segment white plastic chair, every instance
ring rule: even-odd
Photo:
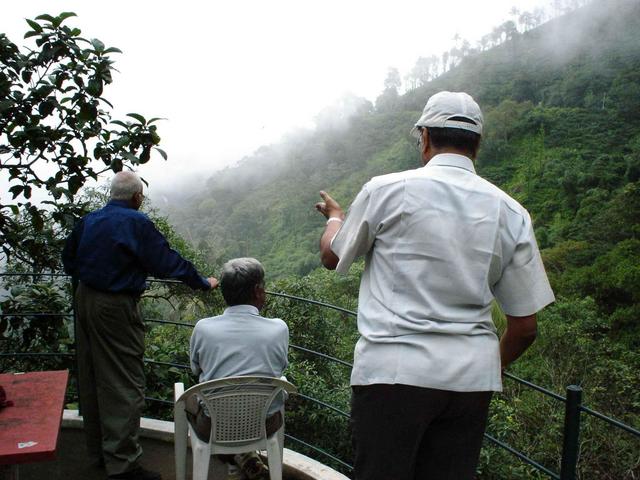
[[[282,480],[282,463],[284,440],[284,407],[281,411],[283,423],[279,430],[267,438],[265,423],[269,407],[276,396],[282,392],[297,393],[296,387],[285,380],[277,378],[250,376],[243,377],[231,377],[200,383],[184,391],[184,386],[181,382],[174,385],[175,391],[174,421],[175,434],[174,438],[176,469],[176,480],[186,480],[186,458],[188,434],[191,440],[193,463],[193,480],[207,480],[209,465],[211,455],[243,453],[258,450],[267,450],[270,480]],[[196,435],[186,417],[185,406],[187,399],[196,394],[205,404],[211,418],[211,430],[209,443],[203,442]]]

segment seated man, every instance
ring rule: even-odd
[[[280,377],[288,364],[287,356],[289,331],[286,323],[280,319],[263,318],[259,313],[265,303],[264,270],[261,264],[253,258],[236,258],[224,264],[220,280],[220,288],[228,307],[222,315],[203,319],[197,322],[190,341],[191,368],[201,382],[233,376],[257,376]],[[229,464],[229,478],[241,478],[238,466],[249,479],[258,478],[267,471],[255,452],[242,455],[220,455],[221,459]],[[195,401],[186,407],[188,419],[201,440],[208,441],[210,432],[210,420],[206,411]],[[270,408],[266,423],[267,435],[273,434],[283,424],[280,412],[284,399],[276,398]]]

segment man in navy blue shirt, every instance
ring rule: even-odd
[[[77,322],[76,338],[79,374],[79,390],[88,450],[98,465],[104,465],[110,478],[136,480],[160,480],[160,474],[143,469],[138,462],[142,452],[138,437],[141,412],[144,404],[144,327],[139,308],[139,298],[146,288],[146,279],[149,274],[159,278],[174,278],[197,290],[210,290],[218,286],[217,279],[202,277],[192,264],[170,248],[168,242],[147,216],[138,211],[144,199],[142,182],[134,172],[117,172],[111,183],[110,200],[106,206],[83,217],[77,224],[67,240],[62,257],[66,273],[71,274],[78,283],[75,295]]]

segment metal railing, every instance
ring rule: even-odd
[[[566,396],[560,395],[505,371],[504,377],[557,401],[565,404],[562,452],[560,462],[560,472],[557,473],[514,448],[485,432],[485,437],[490,443],[499,447],[510,453],[526,464],[550,478],[560,480],[575,480],[577,476],[577,467],[579,456],[579,444],[582,413],[602,421],[631,435],[640,438],[640,430],[582,405],[582,388],[573,384],[566,387]],[[357,316],[356,312],[323,302],[278,292],[267,291],[268,295],[330,309],[353,317]],[[353,470],[352,465],[317,446],[311,444],[287,434],[287,438],[335,462],[348,470]],[[75,357],[75,353],[59,352],[0,352],[0,357],[41,357],[54,356]],[[292,343],[291,348],[346,367],[351,368],[352,363]],[[72,312],[67,313],[53,312],[30,312],[26,313],[1,313],[0,317],[75,317]],[[299,392],[296,396],[331,411],[345,418],[351,417],[348,413],[335,406]],[[27,273],[0,273],[0,277],[15,276],[31,277],[35,279],[45,277],[66,277],[62,274],[47,273],[43,274]],[[145,359],[147,364],[190,370],[190,365]],[[194,328],[191,323],[152,319],[148,322]],[[146,397],[148,401],[166,405],[173,405],[173,401],[150,397]],[[152,282],[171,283],[180,283],[176,281],[151,279]]]

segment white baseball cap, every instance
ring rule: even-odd
[[[454,128],[468,130],[476,133],[482,136],[483,122],[483,117],[479,106],[469,94],[462,92],[456,92],[442,91],[430,97],[423,111],[422,115],[411,131],[411,135],[419,136],[419,127]],[[461,117],[469,121],[451,120],[456,117]]]

